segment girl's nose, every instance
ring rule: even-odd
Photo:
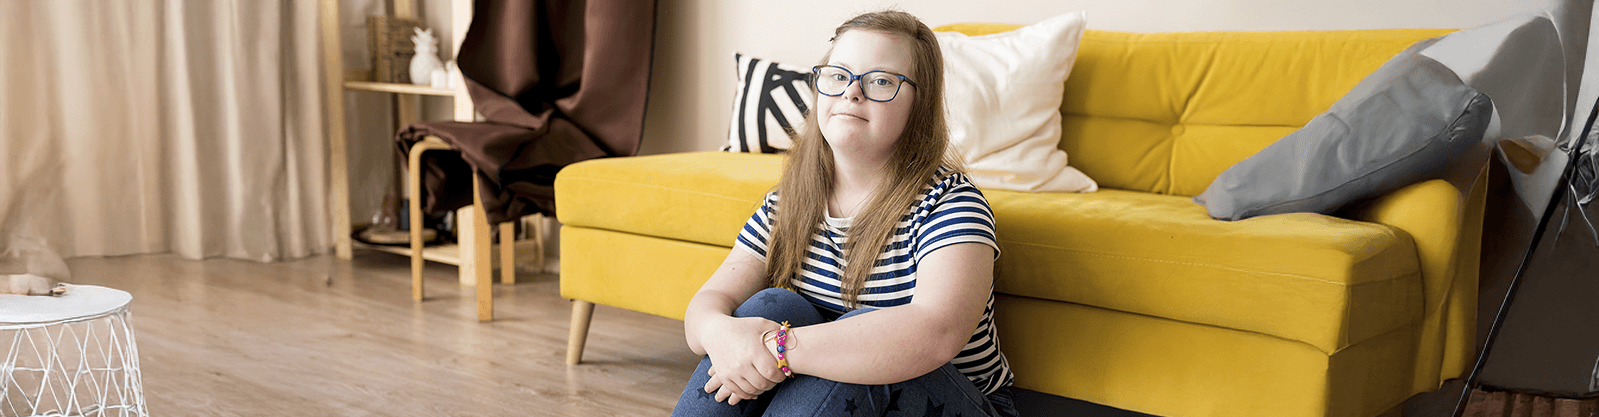
[[[864,98],[863,86],[861,81],[856,81],[847,86],[846,86],[843,97],[853,102],[861,102]]]

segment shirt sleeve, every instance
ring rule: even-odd
[[[996,259],[1000,251],[997,243],[995,222],[991,209],[982,193],[961,174],[954,174],[945,193],[938,198],[926,219],[920,226],[914,254],[915,260],[919,262],[928,254],[940,248],[959,243],[981,243],[994,249]]]
[[[737,236],[734,246],[744,250],[764,262],[767,260],[767,251],[769,238],[771,234],[772,219],[777,198],[776,192],[772,191],[767,194],[762,205],[749,218]]]

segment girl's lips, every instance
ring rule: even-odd
[[[844,116],[853,118],[865,121],[866,119],[860,116],[854,114],[843,112],[833,113],[833,116]]]

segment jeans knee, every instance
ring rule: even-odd
[[[771,298],[780,302],[795,303],[808,303],[804,298],[794,291],[773,287],[775,288],[767,288],[760,291],[753,295],[749,300]]]
[[[863,306],[854,310],[845,313],[838,318],[839,321],[845,319],[878,310],[876,308]]]
[[[734,313],[734,317],[760,317],[775,321],[794,321],[796,326],[808,324],[820,320],[820,317],[809,301],[793,291],[775,288],[768,288],[753,295],[737,308]]]
[[[736,309],[734,316],[739,317],[765,317],[770,319],[774,314],[795,309],[801,307],[808,307],[808,302],[794,292],[776,288],[769,288],[760,291],[753,295]]]

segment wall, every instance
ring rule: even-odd
[[[1401,28],[1468,28],[1495,22],[1520,13],[1543,12],[1550,0],[1357,0],[1335,1],[1232,0],[1087,0],[1065,1],[1027,0],[930,0],[899,3],[881,0],[817,0],[800,3],[768,0],[748,1],[660,0],[651,92],[641,153],[650,154],[718,149],[725,141],[735,78],[732,57],[733,51],[795,65],[810,66],[825,52],[834,27],[855,14],[894,6],[918,16],[929,26],[960,22],[1032,23],[1057,14],[1077,10],[1086,10],[1090,29],[1151,32],[1229,30],[1311,30]]]

